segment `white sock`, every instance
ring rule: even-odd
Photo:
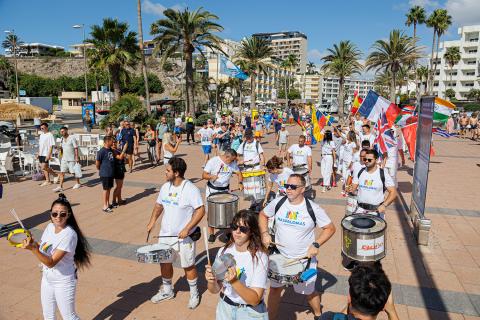
[[[190,289],[190,292],[191,296],[197,296],[199,295],[197,286],[197,282],[198,278],[195,279],[191,280],[189,280],[187,279]]]
[[[172,292],[172,281],[171,277],[170,279],[163,278],[162,280],[163,288],[163,292],[168,293]]]

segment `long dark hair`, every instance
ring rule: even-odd
[[[323,143],[327,143],[333,140],[332,132],[329,130],[328,129],[325,133],[323,141],[325,142]]]
[[[283,159],[279,157],[275,156],[274,156],[269,160],[267,161],[266,166],[268,170],[271,170],[278,169],[282,168],[283,164]]]
[[[73,212],[71,205],[64,194],[60,193],[58,198],[53,202],[51,206],[51,211],[56,204],[62,205],[67,208],[69,214],[66,223],[66,225],[70,226],[76,232],[77,236],[77,243],[74,256],[74,261],[77,267],[81,269],[90,265],[90,246],[87,241],[79,227],[75,218]]]
[[[244,209],[237,212],[233,218],[232,221],[233,224],[238,224],[241,220],[245,226],[249,227],[249,243],[247,249],[252,255],[252,259],[257,259],[256,254],[258,251],[263,252],[267,252],[262,243],[260,231],[258,223],[257,214],[252,210]],[[234,242],[233,235],[232,235],[225,245],[223,249],[224,250],[231,246]]]

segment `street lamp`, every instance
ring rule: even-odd
[[[83,52],[84,64],[84,68],[85,88],[85,92],[86,96],[85,101],[88,101],[88,94],[87,75],[87,59],[86,55],[87,55],[86,51],[85,32],[85,25],[83,24],[77,24],[72,26],[75,29],[82,29],[83,31]]]
[[[17,103],[19,103],[19,86],[18,79],[17,60],[17,55],[16,51],[17,41],[17,37],[15,36],[15,32],[12,28],[11,32],[10,30],[7,30],[3,31],[7,34],[10,34],[14,36],[15,37],[12,37],[14,41],[13,46],[14,63],[15,67],[15,71],[16,87],[16,95]]]

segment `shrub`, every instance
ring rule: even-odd
[[[468,104],[463,105],[464,111],[468,112],[467,111],[475,112],[473,111],[480,111],[480,104],[476,103],[468,103]]]
[[[206,113],[208,114],[202,114],[196,118],[195,123],[196,126],[203,126],[204,122],[205,124],[208,119],[215,119],[215,116],[212,114],[210,114]]]
[[[142,124],[146,118],[147,113],[142,103],[135,95],[128,94],[123,96],[111,106],[108,116],[103,119],[100,124],[100,128],[104,128],[110,123],[117,123],[127,117],[130,121]]]

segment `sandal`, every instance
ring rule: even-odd
[[[101,210],[105,213],[111,213],[114,211],[109,207],[105,208],[107,209],[103,209]]]

